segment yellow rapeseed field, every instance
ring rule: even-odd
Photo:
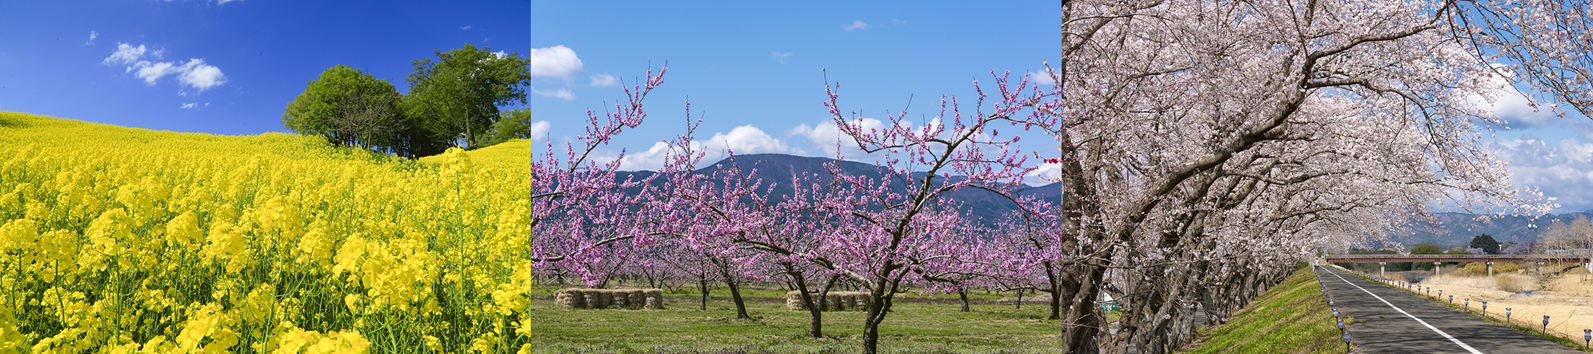
[[[530,271],[524,255],[528,225],[525,140],[481,152],[495,161],[479,164],[457,149],[419,163],[361,151],[327,146],[317,138],[271,133],[254,136],[227,136],[143,130],[0,111],[0,251],[0,353],[220,353],[511,352],[519,350],[529,324],[519,322],[527,306]]]

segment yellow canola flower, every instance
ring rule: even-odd
[[[270,353],[275,354],[364,354],[369,352],[370,344],[358,331],[338,332],[323,334],[316,331],[309,331],[299,328],[292,328],[276,338],[277,344]]]
[[[0,279],[0,296],[37,311],[0,315],[0,352],[89,352],[190,353],[229,351],[275,352],[283,348],[267,346],[296,326],[260,326],[268,321],[316,323],[320,331],[293,352],[361,353],[373,350],[358,329],[401,327],[413,338],[452,336],[477,339],[509,329],[471,328],[462,333],[442,332],[451,325],[439,313],[464,314],[469,322],[492,323],[525,308],[532,272],[522,265],[529,240],[527,141],[520,140],[467,152],[459,149],[413,161],[328,144],[321,138],[272,133],[249,137],[149,131],[0,111],[0,143],[14,148],[0,149],[0,263],[22,268],[22,276]],[[343,299],[350,311],[337,318],[299,313],[315,299]],[[465,352],[473,342],[447,344],[437,341],[428,345],[438,352]],[[393,316],[392,310],[425,316]],[[18,333],[17,328],[38,328],[36,332]]]

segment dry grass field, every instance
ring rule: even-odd
[[[1544,315],[1550,316],[1548,330],[1573,339],[1580,344],[1584,329],[1593,329],[1593,278],[1583,267],[1566,265],[1549,265],[1544,267],[1545,276],[1539,277],[1531,266],[1523,267],[1521,271],[1498,273],[1493,276],[1479,275],[1459,275],[1455,267],[1446,267],[1440,270],[1440,276],[1431,277],[1431,271],[1388,272],[1390,278],[1402,278],[1406,276],[1427,277],[1420,285],[1433,287],[1431,294],[1436,298],[1443,289],[1442,301],[1448,301],[1451,294],[1457,306],[1471,300],[1470,307],[1474,312],[1481,311],[1481,301],[1488,301],[1487,314],[1504,320],[1506,308],[1511,310],[1510,321],[1534,328],[1542,328],[1542,319]],[[1532,295],[1518,294],[1526,291],[1533,291]]]

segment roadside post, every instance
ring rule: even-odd
[[[1546,326],[1549,324],[1550,316],[1548,315],[1544,315],[1543,318],[1543,334],[1547,334]]]
[[[1469,299],[1465,299],[1464,301],[1464,305],[1467,312],[1469,313]]]
[[[1584,347],[1589,346],[1589,342],[1593,340],[1593,329],[1584,329]]]
[[[1351,348],[1351,336],[1350,332],[1346,331],[1344,331],[1344,340],[1346,344],[1346,348],[1347,352],[1350,352]]]
[[[1507,308],[1505,313],[1507,317],[1507,323],[1509,323],[1512,310],[1511,308]]]

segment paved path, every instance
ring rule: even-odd
[[[1318,266],[1317,271],[1342,315],[1354,318],[1356,322],[1348,327],[1354,341],[1365,353],[1546,353],[1582,353],[1563,345],[1507,327],[1490,323],[1476,315],[1468,314],[1435,302],[1355,276],[1334,267]]]

